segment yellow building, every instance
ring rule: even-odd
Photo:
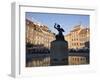
[[[34,45],[42,45],[47,48],[50,48],[50,42],[54,40],[55,39],[54,35],[55,34],[51,32],[46,25],[42,25],[37,23],[35,23],[29,20],[26,20],[26,43],[30,43]]]
[[[65,36],[66,41],[68,41],[68,45],[69,49],[81,49],[85,48],[85,43],[88,42],[89,42],[90,35],[90,31],[89,28],[84,28],[82,25],[78,25],[74,27],[70,32],[70,33]]]

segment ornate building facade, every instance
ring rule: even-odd
[[[55,39],[54,35],[55,34],[51,32],[46,25],[42,25],[37,23],[35,23],[31,21],[26,19],[26,43],[30,43],[34,45],[41,45],[47,48],[50,48],[50,42]]]
[[[77,49],[75,50],[80,49],[86,48],[86,45],[85,44],[91,40],[89,40],[90,38],[90,29],[89,28],[85,28],[81,25],[78,25],[74,27],[70,32],[70,33],[65,36],[65,38],[68,42],[68,45],[69,49]]]

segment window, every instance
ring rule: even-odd
[[[74,43],[74,46],[76,46],[76,43]]]

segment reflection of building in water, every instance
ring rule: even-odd
[[[26,63],[26,67],[39,67],[39,66],[49,66],[52,65],[50,64],[50,57],[49,54],[43,54],[43,55],[40,55],[40,54],[37,55],[37,54],[30,55],[29,59],[32,59]],[[81,64],[89,64],[89,56],[88,53],[69,53],[69,57],[68,57],[68,65],[81,65]],[[43,58],[44,55],[46,55],[47,57]],[[39,56],[40,56],[40,57]],[[39,58],[38,58],[39,57]],[[55,64],[56,65],[56,64]],[[60,64],[59,64],[60,65]]]
[[[70,33],[65,36],[65,38],[68,42],[68,45],[69,49],[82,49],[90,46],[88,45],[90,44],[88,44],[90,40],[89,41],[90,33],[90,29],[89,28],[85,28],[81,25],[78,25],[74,27],[70,32]]]
[[[30,61],[26,63],[26,67],[36,67],[45,66],[49,66],[50,64],[50,57],[42,58],[35,58],[37,57],[34,58]]]
[[[69,60],[68,58],[69,62],[69,65],[74,65],[85,64],[89,64],[89,53],[69,53]]]
[[[39,23],[35,23],[31,21],[26,19],[26,43],[30,43],[34,45],[43,45],[45,47],[50,48],[50,43],[53,39],[54,41],[54,33],[53,33],[49,30],[47,26],[38,24]]]
[[[69,56],[69,65],[77,65],[82,64],[86,64],[86,57],[76,56]]]

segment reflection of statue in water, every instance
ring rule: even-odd
[[[54,28],[58,30],[59,34],[57,35],[61,35],[59,36],[64,35],[61,33],[66,31],[62,30],[64,29],[60,27],[60,25],[55,23]]]

